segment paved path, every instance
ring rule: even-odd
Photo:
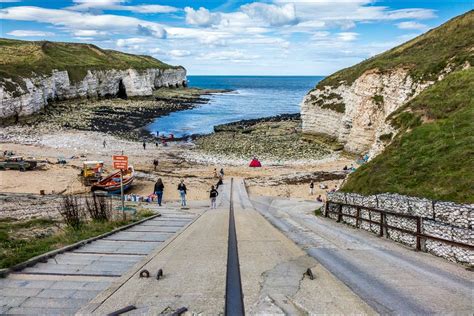
[[[384,314],[449,314],[472,315],[474,311],[474,292],[473,273],[466,270],[463,267],[425,253],[416,252],[401,245],[366,232],[352,228],[329,219],[314,216],[314,211],[320,204],[304,201],[292,201],[261,197],[256,197],[251,200],[256,207],[269,221],[342,281],[379,313]]]
[[[80,314],[107,314],[130,305],[137,307],[129,314],[152,314],[171,313],[185,306],[192,313],[207,315],[223,314],[225,305],[228,237],[230,197],[230,181],[226,179],[226,184],[220,188],[219,209],[206,211],[184,231],[180,235],[148,257],[140,268],[125,275],[81,310]],[[241,180],[235,180],[233,194],[234,210],[243,294],[246,313],[251,314],[276,314],[289,313],[295,315],[304,315],[310,313],[346,314],[350,313],[373,314],[373,310],[346,286],[264,219],[259,213],[254,210]],[[139,278],[140,269],[146,269],[153,273],[163,268],[164,276],[160,281],[153,278]],[[310,267],[317,279],[311,280],[302,274]]]
[[[44,263],[40,263],[16,273],[12,273],[6,279],[0,279],[0,314],[31,314],[36,315],[73,314],[86,304],[154,250],[181,230],[195,218],[194,214],[183,212],[179,210],[159,208],[160,216],[81,247],[75,250],[54,256]]]

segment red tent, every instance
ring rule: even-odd
[[[262,166],[259,160],[255,158],[253,159],[252,160],[249,165],[249,167],[260,167]]]

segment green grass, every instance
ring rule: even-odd
[[[343,103],[325,103],[321,105],[322,110],[323,109],[329,109],[339,113],[344,113],[345,111],[345,104]]]
[[[348,192],[357,192],[363,194],[374,194],[386,192],[391,192],[440,200],[447,200],[462,203],[474,203],[474,69],[470,68],[450,74],[443,80],[428,88],[401,109],[388,118],[396,126],[401,129],[399,133],[385,151],[368,163],[357,169],[348,179],[342,190]]]
[[[322,207],[319,208],[314,211],[314,215],[316,216],[320,216],[324,215],[322,213]]]
[[[89,70],[126,69],[132,68],[140,70],[151,68],[167,69],[168,68],[176,68],[149,56],[133,55],[111,50],[105,50],[90,44],[68,43],[41,41],[24,41],[5,39],[0,39],[0,78],[10,78],[17,83],[21,83],[21,77],[30,77],[34,74],[41,75],[50,75],[54,69],[61,70],[67,70],[70,78],[74,82],[82,80]]]
[[[103,222],[88,222],[79,230],[74,230],[66,228],[57,228],[60,223],[47,219],[36,219],[25,221],[17,221],[9,219],[0,220],[0,268],[7,268],[27,260],[38,255],[72,244],[82,240],[103,234],[121,226],[131,223],[152,215],[147,212],[140,212],[134,220]],[[32,235],[30,231],[44,231],[43,235]],[[48,232],[47,228],[56,228]]]
[[[410,41],[383,53],[366,60],[354,66],[339,71],[319,82],[316,88],[327,86],[339,86],[341,81],[350,85],[367,70],[374,69],[378,69],[383,72],[398,67],[408,68],[411,76],[418,80],[431,80],[436,78],[440,72],[449,64],[459,68],[467,61],[474,66],[474,56],[473,52],[474,42],[474,10],[471,10],[424,34]]]

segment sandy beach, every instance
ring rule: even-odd
[[[264,178],[295,174],[319,171],[341,171],[343,166],[351,163],[351,159],[331,157],[319,161],[305,160],[297,160],[293,162],[262,161],[263,168],[249,168],[247,160],[212,155],[195,149],[193,145],[185,142],[170,142],[166,147],[149,142],[145,151],[141,142],[126,141],[100,132],[82,131],[58,131],[58,133],[41,135],[30,137],[25,142],[18,136],[15,142],[4,142],[0,144],[1,151],[11,151],[18,155],[34,158],[40,162],[36,170],[21,172],[14,170],[1,171],[0,192],[39,194],[42,189],[46,194],[57,193],[87,193],[91,188],[82,185],[80,173],[84,160],[103,160],[105,164],[106,174],[112,172],[112,155],[123,154],[129,156],[129,161],[137,172],[137,181],[128,193],[144,196],[151,194],[155,180],[161,177],[165,185],[165,200],[178,200],[177,184],[183,178],[188,188],[188,200],[206,200],[209,187],[218,181],[213,177],[214,169],[224,168],[225,177],[260,178],[258,185],[250,181],[249,189],[252,194],[294,197],[311,199],[315,197],[309,195],[309,187],[307,183],[295,184],[282,184],[277,187],[265,185]],[[324,181],[329,188],[333,188],[340,180]],[[159,160],[159,167],[154,172],[153,163],[154,158]],[[315,195],[325,193],[315,184]],[[58,158],[66,159],[66,165],[57,164]],[[105,139],[106,147],[102,146]]]

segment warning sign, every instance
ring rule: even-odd
[[[126,170],[128,167],[128,156],[118,155],[114,155],[113,158],[113,168],[116,169]]]

